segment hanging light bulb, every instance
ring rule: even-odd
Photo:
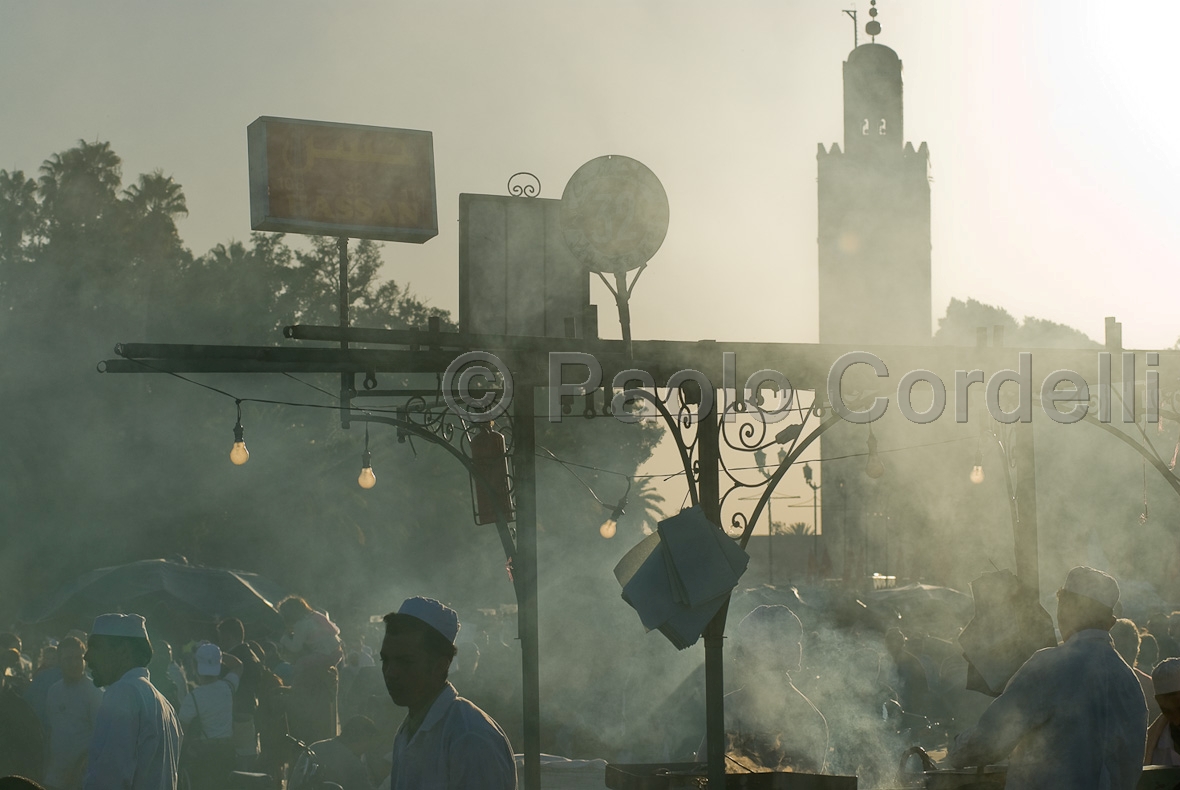
[[[983,482],[985,478],[982,462],[982,454],[980,450],[977,450],[973,467],[969,477],[972,484],[979,484]]]
[[[244,442],[244,431],[241,421],[241,400],[237,401],[237,419],[233,430],[234,434],[234,442],[229,455],[231,462],[235,465],[244,465],[249,459],[249,453]]]
[[[868,447],[868,460],[865,469],[865,474],[872,479],[878,479],[884,474],[885,468],[877,453],[877,440],[874,435],[870,423],[869,432],[869,436],[867,441]]]
[[[365,445],[365,449],[362,455],[362,467],[357,481],[359,486],[363,489],[370,489],[374,487],[376,483],[376,478],[371,466],[371,454],[368,448],[368,429],[366,425]]]
[[[631,486],[631,481],[629,477],[627,491],[620,499],[617,504],[613,509],[609,518],[600,526],[599,531],[600,536],[605,539],[612,539],[616,534],[618,521],[626,513],[625,509],[628,503],[628,496]]]

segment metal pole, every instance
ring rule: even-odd
[[[723,642],[729,602],[727,597],[725,603],[709,623],[704,632],[706,687],[706,739],[709,788],[725,788],[726,748],[724,710],[724,665]],[[697,431],[699,451],[699,491],[700,503],[706,517],[720,528],[720,509],[719,470],[720,454],[717,415],[715,407],[701,416]]]
[[[768,500],[767,507],[768,529],[768,583],[773,586],[774,582],[773,571],[773,540],[775,532],[771,503]]]
[[[522,667],[524,783],[525,790],[540,790],[540,762],[539,637],[537,585],[536,500],[535,455],[536,451],[535,430],[534,387],[531,382],[523,382],[513,402],[514,418],[514,451],[517,564],[512,570],[517,582],[518,606],[518,630],[522,652]]]
[[[1036,600],[1040,600],[1038,535],[1036,495],[1034,428],[1031,422],[1015,424],[1013,450],[1017,475],[1016,490],[1017,519],[1015,525],[1014,545],[1017,576],[1023,587],[1034,595]]]
[[[337,239],[339,258],[339,293],[338,297],[339,315],[339,321],[342,334],[340,341],[340,347],[343,351],[348,349],[347,330],[349,326],[349,310],[350,298],[348,280],[348,237],[342,236]],[[340,395],[342,427],[347,429],[350,425],[349,419],[351,394],[354,387],[354,373],[341,373],[340,379],[341,397]]]

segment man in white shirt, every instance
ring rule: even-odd
[[[86,758],[104,693],[85,677],[84,646],[78,638],[68,635],[58,645],[58,656],[63,678],[49,688],[46,697],[46,722],[48,734],[48,759],[44,783],[53,790],[80,790],[85,770]]]
[[[1132,671],[1115,650],[1109,632],[1115,621],[1113,610],[1119,599],[1118,583],[1106,573],[1087,567],[1074,567],[1058,592],[1057,621],[1064,643],[1037,651],[1011,678],[1002,694],[991,703],[974,728],[958,736],[947,756],[953,766],[983,765],[998,762],[1011,754],[1005,787],[1009,790],[1058,787],[1074,790],[1134,790],[1140,776],[1146,736],[1146,706],[1140,686]]]
[[[446,677],[456,650],[454,642],[459,628],[456,612],[435,600],[417,597],[405,600],[397,612],[385,616],[386,634],[380,654],[385,685],[394,703],[409,710],[396,735],[392,755],[391,790],[516,790],[516,771],[512,748],[505,733],[490,717],[471,702],[459,696]]]
[[[186,734],[181,769],[187,772],[194,790],[205,788],[221,790],[236,762],[233,736],[233,712],[234,694],[240,684],[241,661],[231,654],[223,654],[217,645],[205,641],[197,647],[194,654],[199,684],[186,695],[180,704],[179,717]]]
[[[176,790],[180,739],[180,726],[172,707],[150,682],[147,666],[153,656],[144,618],[136,614],[106,614],[95,618],[84,659],[90,669],[94,685],[106,689],[98,714],[88,756],[84,790]]]

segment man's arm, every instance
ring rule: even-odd
[[[1039,669],[1046,662],[1036,654],[1013,676],[1002,694],[992,702],[975,727],[959,735],[947,755],[947,760],[954,767],[985,765],[1004,760],[1021,739],[1049,719],[1055,704],[1049,691],[1054,687],[1053,680]]]
[[[112,686],[106,692],[96,718],[96,723],[90,747],[83,790],[107,790],[131,788],[137,761],[136,749],[139,729],[139,716],[134,697],[135,689]]]

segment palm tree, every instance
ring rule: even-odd
[[[32,232],[38,213],[38,204],[36,200],[37,187],[34,180],[26,178],[21,170],[10,172],[0,169],[0,258],[7,262],[11,261],[23,242],[24,237]]]
[[[88,143],[80,139],[78,146],[59,154],[54,154],[41,165],[38,189],[48,216],[59,226],[83,229],[100,219],[118,204],[117,191],[121,183],[121,158],[112,150],[109,142]]]
[[[158,216],[173,221],[175,217],[188,214],[185,196],[179,184],[170,176],[165,176],[162,170],[158,169],[149,174],[141,174],[137,183],[130,186],[124,190],[123,195],[129,204],[133,214],[140,217]]]
[[[795,522],[790,525],[787,530],[788,534],[799,536],[803,536],[810,535],[812,532],[811,526],[805,522]]]

